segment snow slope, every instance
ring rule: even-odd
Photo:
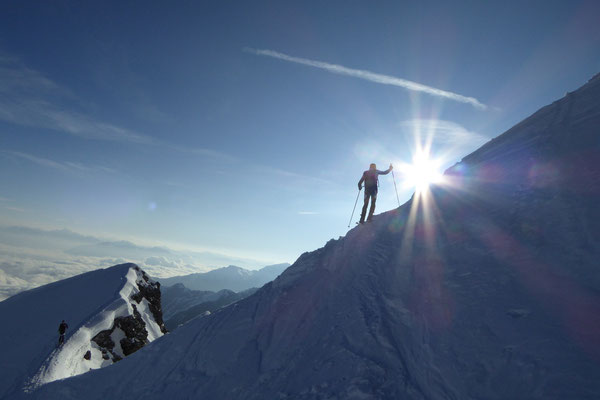
[[[448,185],[436,187],[429,198],[416,197],[398,209],[376,216],[372,223],[350,230],[346,237],[328,242],[324,248],[302,255],[289,269],[254,295],[201,319],[197,318],[161,340],[113,366],[64,381],[48,384],[26,398],[43,399],[196,399],[598,399],[600,394],[600,231],[600,76],[595,76],[587,85],[546,107],[469,156],[447,172]]]
[[[143,271],[133,264],[123,264],[106,269],[94,271],[18,294],[0,304],[0,319],[7,324],[0,334],[0,339],[4,346],[0,360],[0,397],[25,388],[30,390],[52,381],[76,375],[112,364],[116,358],[124,358],[125,354],[118,339],[111,354],[92,340],[101,331],[110,330],[116,319],[129,322],[137,312],[147,332],[147,341],[151,341],[163,335],[164,327],[160,317],[156,318],[151,309],[156,301],[148,293],[156,294],[156,284],[149,280]],[[58,325],[63,318],[69,324],[64,345],[57,349]],[[114,339],[126,338],[128,334],[119,328],[115,328],[112,333]],[[89,351],[89,360],[83,357]]]

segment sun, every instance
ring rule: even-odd
[[[404,164],[401,168],[404,178],[404,185],[407,187],[413,187],[418,192],[428,189],[429,185],[440,183],[442,180],[442,174],[440,171],[440,162],[430,158],[428,152],[424,151],[418,151],[414,156],[411,164]]]

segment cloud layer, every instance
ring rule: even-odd
[[[209,252],[178,251],[165,247],[149,247],[122,240],[108,241],[91,236],[86,236],[67,230],[46,230],[16,226],[0,226],[0,301],[22,291],[89,271],[126,262],[133,262],[141,266],[151,275],[160,278],[202,272],[218,267],[223,267],[231,264],[250,269],[261,267],[268,263],[260,261],[235,257]]]
[[[469,104],[478,109],[485,110],[489,107],[475,98],[462,95],[432,87],[415,82],[392,76],[376,73],[370,71],[350,68],[335,64],[291,56],[271,50],[265,50],[249,48],[245,48],[244,51],[257,55],[270,57],[290,62],[304,65],[325,70],[331,73],[353,77],[381,84],[401,87],[408,90],[426,93],[435,96],[449,99],[455,101]]]

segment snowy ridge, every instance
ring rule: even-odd
[[[28,398],[48,400],[81,399],[235,399],[242,400],[277,399],[434,399],[597,399],[600,392],[600,215],[600,138],[600,81],[594,80],[530,117],[447,171],[448,186],[434,188],[427,200],[416,196],[398,209],[376,216],[372,223],[354,228],[343,238],[329,241],[323,248],[302,255],[288,270],[250,297],[203,318],[193,320],[141,352],[111,367],[43,386]]]
[[[119,293],[119,297],[98,314],[82,326],[65,341],[64,345],[54,351],[45,362],[28,386],[30,390],[53,381],[85,373],[93,369],[98,369],[110,365],[126,356],[121,346],[121,340],[126,340],[127,335],[120,327],[114,327],[115,319],[133,315],[137,311],[144,323],[147,331],[147,342],[151,342],[164,334],[151,311],[149,301],[143,296],[139,302],[134,301],[134,296],[140,293],[140,287],[147,287],[155,283],[144,278],[145,273],[136,266],[131,266],[125,276],[125,284]],[[106,356],[107,350],[93,340],[100,332],[114,328],[110,336],[115,345],[111,352],[111,356]],[[89,359],[84,356],[88,353]]]

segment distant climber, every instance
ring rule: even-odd
[[[380,171],[376,169],[376,164],[372,163],[370,166],[369,170],[365,171],[364,172],[358,184],[359,191],[360,189],[361,191],[363,182],[365,187],[364,202],[359,223],[364,223],[369,200],[371,198],[371,205],[367,221],[371,221],[375,210],[376,201],[378,189],[378,176],[388,174],[393,168],[392,163],[386,171]]]
[[[62,321],[59,326],[58,330],[59,334],[58,346],[62,346],[64,343],[64,337],[65,333],[68,328],[68,326],[64,319]]]

